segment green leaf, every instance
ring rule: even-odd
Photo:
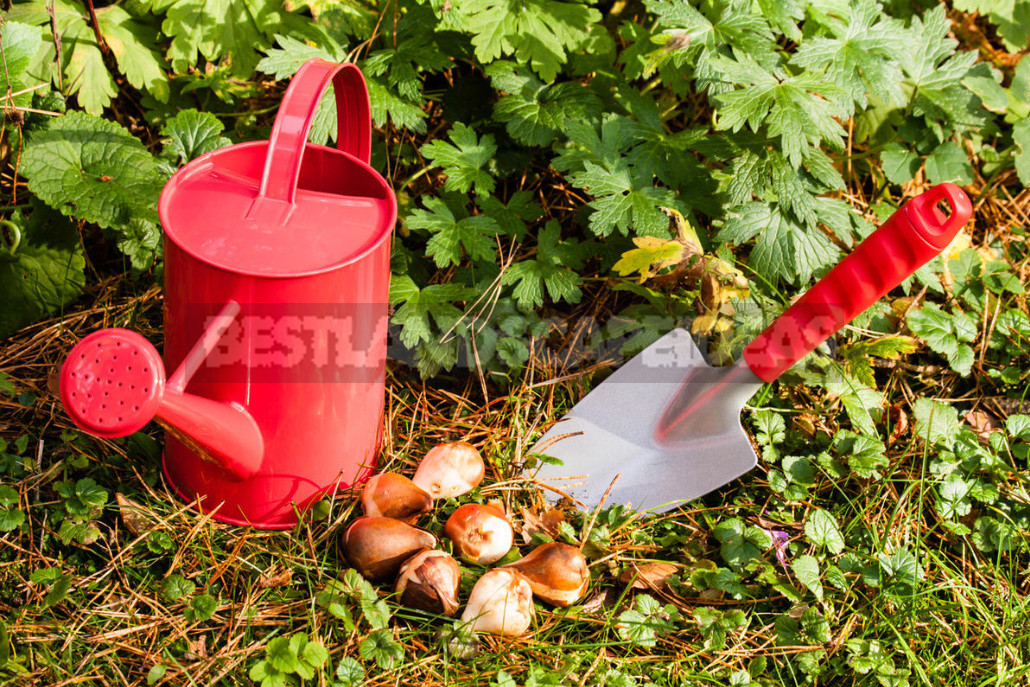
[[[514,679],[503,670],[498,670],[494,677],[490,683],[490,687],[518,687],[518,686]]]
[[[153,685],[162,679],[167,671],[167,666],[164,664],[156,664],[148,671],[146,680],[148,685]]]
[[[28,107],[32,104],[33,93],[27,89],[40,83],[40,79],[33,76],[29,69],[32,62],[43,46],[43,42],[38,28],[13,21],[6,21],[0,29],[0,42],[4,49],[4,69],[0,71],[0,94],[25,92],[13,96],[10,102],[17,107]],[[4,96],[4,103],[9,102]]]
[[[48,126],[31,134],[21,160],[21,172],[29,181],[29,190],[51,206],[72,217],[93,222],[104,228],[120,228],[134,218],[157,222],[156,204],[164,179],[153,156],[144,148],[141,142],[116,123],[79,112],[73,112],[49,122]]]
[[[864,109],[870,104],[866,93],[872,93],[884,102],[899,105],[904,101],[901,87],[902,72],[898,63],[899,46],[906,39],[897,24],[884,14],[879,4],[871,0],[861,0],[850,4],[848,21],[827,24],[829,36],[817,36],[803,42],[791,60],[791,64],[822,71],[831,82],[844,88],[857,107]]]
[[[845,546],[845,541],[839,529],[835,518],[828,511],[816,509],[809,514],[804,527],[806,535],[813,544],[819,547],[824,547],[833,554],[838,554],[842,552]]]
[[[579,285],[583,282],[576,271],[582,267],[591,250],[590,244],[578,242],[574,239],[562,240],[560,236],[561,230],[557,221],[551,219],[539,233],[536,258],[519,261],[509,266],[502,276],[502,285],[515,285],[512,295],[520,306],[535,308],[543,304],[545,288],[552,301],[578,302],[582,294]]]
[[[848,118],[850,107],[841,106],[842,89],[811,71],[792,76],[779,69],[771,71],[750,56],[744,56],[736,60],[721,57],[713,61],[726,80],[741,87],[715,96],[716,103],[720,106],[718,128],[738,132],[746,125],[756,134],[764,123],[770,135],[780,139],[780,151],[796,169],[800,165],[809,147],[817,147],[824,144],[840,150],[845,132],[839,120]]]
[[[762,549],[754,545],[748,538],[748,529],[740,518],[733,518],[721,522],[713,529],[712,533],[721,543],[720,551],[723,558],[734,570],[740,570],[747,561],[760,557]]]
[[[52,607],[61,602],[66,596],[71,586],[72,579],[71,575],[61,575],[55,581],[53,585],[44,597],[43,604],[44,608]]]
[[[277,637],[270,640],[267,644],[265,648],[266,657],[269,664],[276,670],[285,673],[296,673],[301,667],[301,662],[292,643],[292,637]]]
[[[138,89],[146,91],[158,101],[163,103],[169,101],[169,87],[165,61],[156,48],[158,33],[145,24],[136,20],[124,9],[116,4],[96,9],[97,18],[104,40],[114,55],[119,69],[131,85]]]
[[[532,194],[528,191],[523,190],[513,193],[506,205],[492,195],[488,196],[476,196],[476,204],[484,214],[494,219],[503,234],[517,240],[522,240],[527,234],[527,222],[532,222],[538,219],[544,214],[540,206],[532,201]]]
[[[181,163],[187,162],[206,153],[231,144],[229,139],[221,135],[225,127],[213,114],[192,109],[186,109],[164,123],[161,129],[164,146],[164,153]]]
[[[775,203],[749,202],[739,208],[737,212],[727,220],[717,236],[717,240],[727,240],[739,245],[755,237],[755,245],[749,258],[749,265],[760,274],[771,280],[782,280],[795,284],[807,282],[816,270],[835,264],[839,252],[820,230],[799,225],[794,222]]]
[[[429,231],[432,235],[426,246],[426,255],[431,256],[438,267],[444,267],[450,264],[460,264],[464,255],[474,261],[493,261],[496,257],[496,247],[495,240],[499,227],[493,219],[485,215],[468,216],[456,214],[442,198],[432,197],[424,201],[425,209],[416,209],[406,221],[407,227]]]
[[[189,601],[190,610],[190,616],[186,620],[204,621],[209,620],[216,610],[218,602],[216,598],[209,594],[205,593],[194,596]]]
[[[815,595],[817,599],[821,601],[823,597],[823,588],[820,578],[819,565],[817,559],[809,555],[801,555],[794,560],[791,565],[792,570],[799,581]]]
[[[491,173],[485,169],[497,152],[497,147],[494,137],[487,133],[480,141],[472,129],[459,122],[452,127],[449,136],[454,145],[438,139],[424,145],[420,150],[433,165],[443,167],[446,175],[445,189],[464,193],[474,187],[477,193],[487,196],[492,193],[495,187],[495,182]]]
[[[589,191],[595,199],[588,204],[594,211],[590,217],[590,228],[597,235],[606,236],[616,229],[625,236],[632,227],[635,234],[665,237],[669,236],[669,216],[660,208],[679,206],[675,196],[669,189],[655,187],[649,176],[620,160],[611,166],[603,167],[589,161],[584,164],[584,170],[571,176],[571,182]]]
[[[162,590],[166,598],[171,601],[175,601],[192,595],[196,589],[196,585],[191,581],[186,579],[179,575],[171,575],[164,580],[162,584]]]
[[[32,211],[27,220],[19,213],[14,213],[8,221],[0,222],[0,233],[6,233],[9,237],[6,241],[0,236],[0,292],[3,296],[3,306],[0,310],[0,337],[6,337],[21,327],[59,311],[80,295],[85,283],[85,262],[77,229],[66,218],[35,200]],[[17,235],[21,237],[12,253],[10,246]]]
[[[507,132],[518,142],[532,146],[547,146],[564,127],[567,119],[580,119],[600,109],[600,103],[593,93],[577,82],[565,82],[548,87],[528,70],[513,63],[502,61],[490,65],[485,71],[495,89],[506,94],[494,104],[494,117],[497,121],[505,123]]]
[[[912,407],[912,413],[915,420],[914,433],[930,445],[950,446],[954,444],[961,426],[957,410],[950,405],[929,399],[921,398],[916,400]]]
[[[1020,440],[1030,442],[1030,415],[1012,414],[1006,420],[1006,431],[1011,438]]]
[[[802,613],[801,622],[801,626],[807,636],[816,642],[821,643],[826,643],[830,641],[831,637],[830,626],[828,620],[821,614],[817,608],[811,607]]]
[[[936,132],[938,140],[942,141],[949,137],[941,124],[973,128],[977,128],[986,123],[988,115],[978,97],[961,84],[977,60],[976,51],[956,52],[957,41],[948,36],[952,26],[943,6],[937,6],[921,15],[913,17],[905,39],[899,43],[902,67],[916,93],[912,109],[915,115],[923,117],[927,127]]]
[[[320,643],[312,641],[305,645],[301,653],[301,657],[305,662],[314,667],[321,667],[328,661],[329,655],[328,650]]]
[[[335,672],[336,683],[333,687],[357,687],[364,682],[366,675],[364,669],[358,661],[354,657],[345,656],[340,659]]]
[[[756,439],[762,447],[763,459],[769,462],[774,462],[779,459],[779,452],[776,447],[786,439],[786,425],[782,416],[767,409],[760,409],[755,412],[753,417],[757,431]]]
[[[1016,151],[1014,160],[1016,171],[1021,183],[1026,187],[1030,187],[1030,117],[1019,120],[1013,127],[1012,132],[1013,139],[1016,146]],[[1030,65],[1030,59],[1026,61]]]
[[[663,608],[652,596],[645,594],[641,594],[635,598],[634,608],[620,613],[615,627],[621,639],[633,645],[643,647],[655,647],[658,635],[673,631],[675,627],[674,620],[678,619],[678,613],[673,605],[668,604]]]
[[[0,532],[9,532],[17,529],[26,521],[26,514],[22,511],[16,508],[0,508]]]
[[[953,182],[963,186],[973,183],[973,170],[965,152],[958,144],[952,141],[947,141],[936,148],[926,159],[926,171],[928,179],[934,184],[946,182]]]
[[[852,472],[864,479],[878,479],[882,477],[878,470],[888,465],[884,444],[877,438],[868,434],[858,434],[845,430],[841,430],[834,436],[834,446],[840,456],[845,459]]]
[[[61,57],[61,67],[67,95],[75,95],[80,106],[90,114],[99,115],[117,94],[115,81],[104,63],[103,55],[96,41],[95,33],[88,24],[82,7],[68,0],[57,0],[54,4],[54,29],[61,37],[62,50]],[[42,9],[45,3],[39,1],[32,3]]]
[[[276,31],[281,31],[287,15],[280,11],[282,4],[274,0],[144,0],[145,4],[160,5],[166,10],[162,28],[164,34],[172,38],[167,54],[175,71],[180,73],[187,72],[191,66],[196,65],[200,57],[215,63],[224,58],[236,76],[248,79],[262,58],[258,51],[268,48]]]
[[[514,56],[521,63],[527,63],[547,82],[552,82],[567,60],[567,52],[577,49],[589,39],[591,26],[601,21],[599,10],[580,4],[547,0],[480,0],[468,4],[466,19],[467,30],[473,34],[472,42],[477,60],[488,64],[501,57]]]
[[[922,160],[918,155],[896,142],[886,144],[881,152],[881,159],[883,171],[891,182],[897,184],[903,184],[911,181],[919,170]]]
[[[59,579],[62,575],[60,568],[54,567],[36,569],[30,574],[29,581],[35,584],[50,584]]]
[[[975,322],[966,314],[952,315],[942,311],[935,303],[927,303],[921,309],[909,313],[907,321],[911,331],[924,340],[931,349],[946,356],[952,368],[961,375],[969,375],[974,359],[970,344],[976,339],[977,329]]]
[[[402,661],[405,655],[403,647],[394,640],[389,630],[385,629],[372,631],[359,645],[359,653],[364,660],[374,660],[379,668],[383,670],[389,670]]]

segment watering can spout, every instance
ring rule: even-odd
[[[225,468],[241,479],[249,477],[256,473],[261,465],[264,453],[264,442],[259,428],[253,417],[241,405],[230,402],[220,402],[187,393],[166,393],[156,417],[157,422],[177,439],[199,455]]]
[[[172,435],[200,456],[220,466],[241,479],[254,475],[261,466],[264,454],[264,441],[259,427],[247,410],[237,403],[217,401],[184,392],[186,384],[203,362],[240,309],[238,303],[230,302],[213,319],[181,364],[166,382],[164,365],[158,352],[150,342],[136,332],[115,328],[99,331],[84,338],[69,353],[61,372],[60,393],[66,411],[77,426],[96,436],[114,438],[133,434],[153,418]]]

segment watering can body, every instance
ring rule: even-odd
[[[390,237],[397,213],[395,197],[384,179],[369,166],[370,122],[367,90],[358,68],[312,59],[298,71],[284,97],[269,141],[232,145],[199,157],[176,172],[163,191],[158,208],[165,234],[165,345],[163,367],[139,335],[119,330],[116,343],[109,330],[88,336],[71,352],[62,374],[62,397],[70,416],[82,428],[105,437],[134,432],[153,417],[167,430],[163,470],[178,494],[221,521],[270,529],[290,528],[313,501],[371,476],[382,435],[389,280]],[[337,149],[306,142],[321,95],[333,85],[338,114]],[[131,373],[122,369],[114,353],[137,364]],[[125,417],[106,414],[115,402]]]

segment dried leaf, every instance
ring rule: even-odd
[[[892,429],[887,441],[888,446],[894,443],[907,432],[909,424],[908,417],[904,410],[898,405],[891,405],[888,411],[888,418]]]
[[[265,589],[269,588],[287,586],[291,583],[293,571],[292,568],[287,567],[280,569],[274,567],[260,575],[257,583],[259,588]]]
[[[583,602],[578,607],[581,612],[591,615],[608,614],[613,607],[619,596],[612,587],[600,587]]]
[[[977,410],[968,412],[964,415],[963,419],[977,434],[979,439],[985,443],[989,440],[990,434],[1001,430],[1001,424],[994,416],[984,411]]]
[[[127,498],[121,493],[116,492],[116,499],[121,517],[127,529],[135,536],[139,536],[153,529],[157,525],[157,520],[151,516],[149,510],[143,506]]]
[[[664,562],[632,563],[620,576],[620,581],[624,583],[630,583],[633,589],[651,589],[657,591],[663,590],[668,587],[667,580],[678,571],[679,566]]]
[[[555,540],[559,534],[559,524],[566,519],[562,511],[552,507],[548,507],[540,513],[535,509],[520,508],[522,523],[520,533],[525,544],[531,543],[534,534],[543,534]]]
[[[206,649],[207,635],[201,635],[195,640],[188,639],[187,649],[183,654],[183,658],[188,661],[196,661],[207,658],[208,654]]]

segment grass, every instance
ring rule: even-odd
[[[787,499],[770,488],[769,471],[783,466],[765,459],[753,473],[684,508],[644,521],[616,506],[589,513],[549,508],[540,488],[519,476],[518,462],[535,436],[595,379],[541,358],[511,387],[484,386],[473,376],[424,384],[399,365],[390,369],[383,468],[410,473],[429,446],[461,438],[480,446],[490,465],[485,485],[462,500],[500,499],[514,519],[523,554],[544,536],[580,543],[591,562],[591,593],[583,603],[565,610],[539,606],[532,632],[518,639],[463,636],[454,621],[428,617],[393,604],[388,585],[369,598],[350,588],[335,614],[320,594],[346,571],[336,540],[355,510],[353,498],[343,494],[290,532],[265,532],[218,524],[173,496],[159,471],[157,433],[114,442],[74,432],[53,395],[53,371],[75,340],[101,326],[130,326],[159,341],[160,299],[156,291],[122,293],[127,284],[114,280],[95,288],[92,305],[24,330],[4,343],[0,365],[8,392],[2,397],[5,483],[15,486],[25,523],[4,534],[0,551],[1,673],[9,684],[248,684],[255,665],[267,660],[272,640],[302,634],[328,649],[328,659],[307,684],[345,684],[356,660],[369,685],[506,685],[751,684],[1012,685],[1030,683],[1030,632],[1025,531],[1017,525],[1016,542],[1008,551],[987,551],[945,528],[938,504],[941,446],[928,444],[912,429],[888,447],[881,479],[863,479],[819,465],[802,498]],[[787,420],[780,448],[811,456],[846,419],[834,397],[814,387],[782,382],[763,398]],[[946,372],[934,378],[908,369],[928,364],[925,350],[880,373],[889,399],[910,414],[914,399],[934,396],[967,408],[990,407],[975,387]],[[993,487],[1018,506],[1026,503],[1026,467],[1018,463],[1006,472],[990,473]],[[816,509],[831,513],[844,539],[840,552],[812,537],[805,526]],[[77,503],[91,499],[73,490],[88,477],[103,491],[97,511],[75,520]],[[818,584],[802,582],[795,565],[805,555],[816,560]],[[718,529],[734,518],[745,524],[745,540],[726,542]],[[61,541],[66,520],[95,527],[95,533]],[[457,502],[451,499],[422,524],[437,531]],[[910,567],[891,576],[875,561],[898,554]],[[785,532],[782,564],[760,533]],[[710,612],[725,626],[720,634],[703,623]],[[1013,212],[1012,201],[987,203],[991,211]],[[466,566],[463,599],[479,571]],[[385,614],[376,615],[374,600],[386,599]],[[803,432],[818,408],[813,435]],[[970,513],[956,520],[975,524]]]

